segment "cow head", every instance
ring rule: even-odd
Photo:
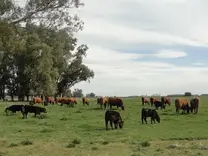
[[[8,107],[5,108],[5,113],[7,113]]]
[[[119,124],[119,128],[122,129],[124,124],[124,121],[121,120],[117,123]]]
[[[160,116],[158,114],[156,110],[152,110],[155,111],[155,118],[158,123],[160,123]]]
[[[41,112],[47,113],[46,108],[41,108]]]
[[[125,106],[123,104],[121,107],[122,110],[125,110]]]

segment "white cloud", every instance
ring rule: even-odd
[[[90,0],[85,1],[86,7],[78,13],[85,22],[84,31],[78,34],[80,43],[87,43],[90,48],[85,63],[95,71],[95,77],[90,84],[83,82],[73,88],[79,87],[83,89],[85,93],[94,92],[99,95],[134,95],[159,93],[163,94],[174,93],[183,93],[186,91],[191,91],[195,93],[201,93],[206,92],[207,83],[206,82],[208,68],[199,66],[185,66],[181,67],[173,64],[155,61],[145,61],[149,58],[157,57],[165,59],[172,58],[185,58],[188,53],[179,49],[177,50],[168,49],[164,46],[170,45],[175,46],[179,45],[198,46],[207,47],[208,39],[208,32],[206,28],[208,25],[207,16],[208,14],[207,1],[200,1],[192,0],[188,1],[182,0],[158,0],[153,2],[152,0],[117,0],[107,3],[100,0],[96,1]],[[161,50],[150,54],[129,54],[111,49],[129,49],[139,47],[141,44],[146,46],[157,45],[161,46]]]
[[[182,93],[186,91],[190,91],[194,93],[203,93],[207,91],[208,85],[206,81],[208,77],[208,67],[197,62],[188,65],[180,66],[176,64],[167,63],[167,60],[174,58],[186,59],[188,52],[177,48],[178,45],[201,47],[208,47],[208,22],[207,18],[208,12],[208,0],[116,0],[112,1],[92,0],[84,0],[85,5],[84,9],[78,9],[78,13],[85,23],[84,30],[77,35],[80,43],[88,44],[90,49],[84,62],[86,64],[95,71],[95,77],[90,83],[82,82],[72,88],[82,88],[85,93],[93,92],[99,95],[119,96],[130,95],[139,95],[161,93],[159,94]],[[150,47],[156,45],[161,48],[147,54],[137,54],[127,53],[132,49],[136,49],[142,46]],[[176,46],[177,50],[166,47],[168,46]],[[162,57],[163,62],[156,60]],[[150,58],[156,61],[146,61]],[[125,49],[126,53],[121,52],[122,49]]]
[[[198,66],[204,66],[208,64],[201,62],[196,62],[194,63],[193,64],[193,65]]]
[[[155,54],[155,55],[160,58],[176,58],[188,56],[186,55],[188,54],[182,51],[167,50],[162,50],[158,52]]]

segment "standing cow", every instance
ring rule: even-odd
[[[109,99],[106,97],[103,97],[99,98],[99,103],[101,108],[103,108],[103,105],[105,109],[106,109],[108,102]]]
[[[161,97],[161,102],[162,102],[166,105],[167,103],[170,107],[171,102],[169,97]]]
[[[89,101],[88,98],[84,97],[82,99],[83,105],[87,104],[88,105],[89,105]]]
[[[190,103],[190,107],[191,113],[197,114],[198,112],[199,102],[199,98],[197,97],[193,97],[195,98],[191,99]]]
[[[180,108],[182,110],[182,114],[185,113],[186,110],[188,114],[189,112],[189,108],[190,110],[189,104],[187,99],[183,98],[177,98],[175,101],[176,114],[177,113],[179,113]]]
[[[38,97],[34,97],[32,100],[32,102],[31,100],[29,104],[31,105],[36,104],[42,104],[43,105],[44,104],[42,99]]]
[[[148,104],[149,106],[150,102],[149,98],[145,97],[142,96],[142,105],[147,104]]]
[[[122,99],[115,97],[110,97],[108,100],[108,104],[110,107],[111,110],[112,108],[112,106],[117,106],[117,110],[120,106],[122,110],[125,110],[125,107],[123,102]]]

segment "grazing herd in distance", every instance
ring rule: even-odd
[[[176,113],[179,113],[179,110],[182,110],[182,113],[185,113],[185,110],[188,114],[191,110],[191,113],[197,114],[198,113],[199,103],[200,102],[199,97],[193,97],[189,102],[186,98],[180,97],[181,98],[176,98],[175,101],[175,105]],[[142,95],[142,105],[147,104],[152,106],[154,105],[157,110],[160,106],[161,109],[165,109],[166,107],[166,105],[171,105],[171,101],[169,97],[161,97],[161,100],[157,99],[159,98],[151,97],[150,99],[147,97],[143,97]]]
[[[36,117],[36,115],[40,115],[40,119],[42,117],[41,113],[47,113],[46,108],[44,107],[34,106],[34,104],[41,104],[45,106],[49,104],[60,104],[60,106],[66,105],[70,107],[75,107],[73,106],[77,104],[77,99],[72,97],[68,98],[63,98],[57,97],[53,99],[52,97],[46,97],[44,102],[43,99],[38,97],[34,97],[29,103],[29,105],[12,105],[6,108],[5,111],[7,115],[10,110],[13,114],[19,111],[22,113],[23,119],[27,118],[27,114],[30,113],[34,113]],[[110,120],[110,125],[113,130],[113,123],[115,128],[115,129],[123,127],[124,123],[119,112],[112,110],[112,106],[116,106],[118,110],[119,106],[123,111],[125,111],[125,107],[124,103],[122,99],[117,97],[100,97],[98,98],[97,99],[97,104],[99,104],[101,109],[106,109],[107,107],[111,109],[108,109],[105,113],[105,120],[106,130],[108,130],[108,123]],[[146,104],[153,106],[154,104],[155,108],[142,108],[141,111],[141,117],[142,125],[144,120],[145,121],[147,125],[147,122],[146,118],[149,117],[151,118],[151,125],[156,120],[159,124],[160,122],[160,117],[157,111],[160,106],[161,110],[166,108],[166,105],[171,105],[171,101],[169,97],[161,97],[161,100],[158,100],[158,98],[152,97],[151,98],[145,97],[142,96],[142,107]],[[188,103],[188,100],[184,98],[179,98],[175,99],[175,103],[176,113],[179,113],[179,110],[182,110],[182,113],[185,113],[186,110],[188,114],[190,110],[194,114],[198,113],[199,103],[199,99],[198,97],[194,97]],[[88,107],[90,103],[88,98],[84,97],[82,99],[82,104],[84,105],[88,105]]]

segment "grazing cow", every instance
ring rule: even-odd
[[[17,112],[18,111],[22,111],[22,107],[25,105],[12,105],[8,107],[5,109],[6,116],[7,114],[8,116],[8,111],[11,111],[13,114]]]
[[[160,101],[156,98],[152,97],[150,99],[151,106],[153,106],[153,105],[156,101]]]
[[[191,113],[197,114],[198,112],[199,102],[199,98],[197,97],[195,97],[191,99],[190,103],[190,107]]]
[[[189,108],[190,110],[189,104],[187,99],[183,98],[177,98],[175,101],[176,114],[177,113],[178,113],[180,109],[182,110],[182,114],[185,113],[185,109],[186,110],[188,114],[189,112]]]
[[[30,100],[30,105],[36,104],[36,103],[44,105],[43,104],[43,100],[42,99],[38,97],[34,97],[32,100],[31,102]]]
[[[108,130],[108,123],[110,120],[110,125],[113,130],[113,122],[116,130],[119,124],[119,127],[121,130],[124,124],[124,122],[121,117],[119,112],[110,110],[107,110],[105,114],[105,118],[106,130]]]
[[[76,98],[70,98],[70,99],[73,104],[77,104],[77,102]]]
[[[100,107],[103,108],[102,106],[104,106],[105,110],[108,103],[108,100],[110,100],[106,97],[102,97],[99,99]]]
[[[61,98],[60,101],[62,107],[64,103],[65,104],[68,106],[73,107],[74,107],[74,104],[78,104],[77,103],[75,98]]]
[[[34,106],[26,105],[22,107],[22,111],[23,119],[26,118],[27,118],[27,114],[30,113],[34,113],[35,115],[36,118],[36,115],[40,115],[40,118],[42,118],[41,113],[47,113],[46,109],[42,107]]]
[[[155,108],[158,109],[160,106],[161,110],[164,109],[165,109],[165,104],[163,102],[159,101],[154,101]]]
[[[57,97],[56,96],[55,101],[56,104],[61,103],[61,99],[63,98]]]
[[[89,101],[88,98],[84,97],[82,99],[83,105],[87,104],[88,105],[89,105]]]
[[[143,123],[143,121],[144,119],[147,125],[147,120],[146,119],[147,117],[151,117],[151,125],[153,120],[155,124],[155,118],[157,122],[160,123],[160,117],[155,109],[146,108],[142,108],[141,115],[142,125]]]
[[[163,104],[168,104],[170,107],[171,102],[169,97],[161,97],[161,102],[165,103]]]
[[[112,108],[112,106],[117,106],[117,110],[120,106],[122,110],[125,110],[125,107],[123,102],[122,99],[118,98],[113,97],[115,98],[111,97],[108,99],[108,104],[110,107],[111,110]]]
[[[142,105],[147,104],[148,104],[149,106],[150,102],[149,98],[145,97],[142,97]]]

